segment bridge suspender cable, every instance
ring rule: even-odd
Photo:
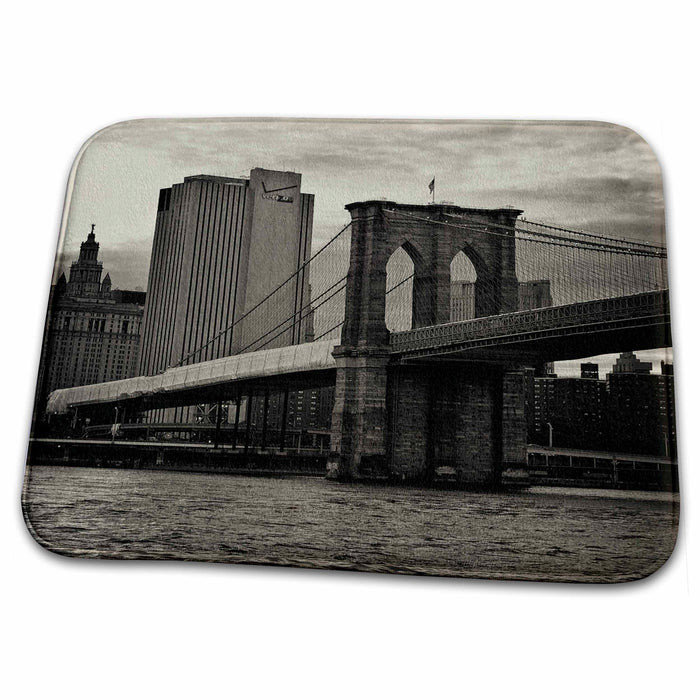
[[[347,281],[347,275],[313,298],[307,305],[307,311],[299,318],[297,314],[290,316],[276,326],[253,341],[240,351],[241,354],[252,348],[268,335],[279,329],[286,324],[290,322],[295,323],[308,317],[331,299],[341,292],[347,287],[345,283],[313,308],[312,304],[327,294],[336,285]],[[413,279],[415,275],[411,274],[396,284],[386,291],[387,296],[396,289]],[[261,349],[289,330],[291,326],[288,326],[271,338],[269,338],[259,347],[254,349]],[[344,320],[334,326],[314,339],[318,341],[338,328],[343,325]]]
[[[346,225],[315,253],[301,264],[289,277],[282,282],[265,297],[227,327],[219,331],[205,343],[181,358],[174,366],[180,366],[209,346],[223,335],[231,330],[249,316],[260,307],[288,283],[296,277],[306,267],[325,250],[330,246],[351,226],[351,222]]]
[[[341,286],[315,307],[311,304],[327,294],[335,286],[347,280],[347,275],[346,275],[309,302],[306,306],[307,312],[302,315],[298,312],[288,317],[265,333],[257,338],[242,349],[239,353],[244,353],[255,345],[268,335],[272,333],[291,321],[293,325],[306,318],[324,304],[341,292],[346,288],[346,283]],[[283,329],[272,338],[268,339],[261,347],[268,344],[291,328],[291,326]]]

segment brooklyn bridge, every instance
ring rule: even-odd
[[[57,390],[48,399],[47,414],[68,417],[75,424],[144,423],[151,411],[206,403],[218,407],[217,431],[223,402],[236,412],[231,449],[266,451],[279,455],[290,449],[285,420],[289,391],[327,386],[335,387],[327,467],[329,476],[348,479],[393,475],[410,479],[428,478],[444,465],[456,471],[467,484],[498,484],[504,469],[526,463],[526,425],[524,411],[524,370],[553,362],[610,353],[672,346],[665,248],[649,243],[530,221],[517,208],[477,209],[445,204],[409,205],[379,199],[347,204],[351,221],[299,266],[291,276],[226,327],[217,329],[198,347],[160,374]],[[257,445],[252,445],[250,409],[243,425],[239,419],[242,401],[249,408],[255,396],[264,404]],[[280,396],[283,418],[276,433],[268,429],[268,407],[272,395]],[[540,284],[548,293],[524,305],[522,289]],[[289,298],[304,300],[290,307]]]

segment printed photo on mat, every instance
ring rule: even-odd
[[[663,193],[660,167],[649,145],[632,130],[609,123],[222,119],[131,121],[98,131],[83,147],[71,172],[44,334],[23,497],[25,520],[36,541],[54,552],[74,556],[128,559],[175,559],[428,575],[575,582],[618,582],[644,578],[666,562],[675,544],[679,510],[676,425]]]

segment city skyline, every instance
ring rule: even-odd
[[[141,375],[153,375],[184,360],[193,361],[192,352],[201,352],[200,345],[215,356],[235,354],[211,346],[212,329],[227,328],[230,305],[221,304],[221,294],[212,291],[237,279],[238,267],[222,266],[230,253],[227,241],[232,225],[236,231],[242,226],[267,241],[264,254],[243,264],[243,275],[251,274],[256,281],[255,294],[248,301],[244,293],[239,301],[257,309],[256,301],[264,298],[269,287],[276,287],[276,281],[262,272],[274,257],[276,261],[282,238],[275,224],[282,215],[289,233],[301,225],[294,197],[281,197],[286,204],[280,208],[280,197],[266,195],[265,180],[278,178],[271,193],[299,186],[307,166],[316,168],[321,173],[326,165],[319,153],[344,150],[344,158],[333,160],[343,167],[334,169],[321,187],[320,191],[333,192],[341,211],[354,211],[359,206],[379,206],[383,212],[390,211],[397,238],[390,246],[395,247],[407,235],[407,228],[412,222],[396,218],[398,212],[410,210],[423,211],[424,205],[398,204],[386,196],[386,190],[376,190],[378,181],[383,188],[391,177],[390,187],[406,191],[409,186],[415,187],[417,171],[425,169],[425,160],[440,153],[447,182],[470,162],[482,178],[476,182],[463,175],[457,189],[460,202],[467,190],[469,196],[482,197],[481,206],[465,209],[439,197],[430,205],[430,211],[440,211],[449,219],[469,212],[477,217],[495,217],[499,222],[515,221],[527,206],[531,222],[535,216],[547,219],[542,208],[550,210],[575,205],[583,190],[575,192],[587,180],[587,188],[596,187],[597,197],[587,195],[585,212],[581,212],[580,228],[621,236],[620,226],[631,232],[623,250],[630,254],[634,238],[663,243],[663,209],[657,196],[644,197],[644,205],[640,206],[639,195],[649,189],[658,191],[660,177],[654,155],[634,133],[605,123],[556,124],[539,122],[533,130],[528,123],[402,123],[399,129],[392,128],[392,154],[404,150],[405,159],[386,161],[387,144],[379,143],[377,137],[392,122],[337,122],[341,138],[335,138],[332,147],[324,137],[324,123],[306,120],[257,121],[253,126],[261,138],[248,140],[254,145],[240,150],[241,158],[280,139],[280,133],[288,148],[285,150],[277,143],[275,161],[283,163],[288,170],[253,169],[248,173],[237,173],[233,166],[226,167],[234,175],[217,172],[222,163],[230,161],[225,139],[252,126],[247,120],[177,122],[167,143],[160,143],[159,122],[117,124],[95,136],[87,152],[94,153],[94,145],[110,147],[116,151],[125,148],[133,155],[146,149],[153,160],[153,167],[145,171],[155,177],[163,168],[156,167],[156,160],[162,164],[175,153],[181,168],[183,163],[190,169],[183,183],[159,188],[155,237],[141,235],[142,225],[134,225],[135,242],[127,250],[131,260],[150,260],[150,274],[147,282],[152,297],[155,293],[152,287],[155,280],[164,302],[156,295],[145,305],[160,309],[165,330],[173,317],[178,319],[176,324],[195,343],[190,349],[185,340],[176,342],[176,350],[169,349],[158,366],[139,367]],[[450,321],[467,320],[478,316],[495,316],[513,311],[540,310],[574,301],[602,298],[612,294],[621,295],[668,286],[662,270],[607,256],[577,258],[571,251],[573,239],[561,239],[543,255],[537,247],[552,237],[547,231],[567,232],[567,229],[544,225],[544,231],[535,232],[540,237],[532,248],[525,243],[532,243],[532,233],[527,228],[538,223],[519,222],[510,252],[500,249],[496,254],[488,246],[501,246],[499,241],[479,238],[477,246],[487,246],[481,253],[460,251],[463,259],[451,259],[451,295],[458,295],[450,301],[450,315],[437,311],[431,306],[430,297],[422,298],[413,284],[406,286],[400,296],[392,297],[395,310],[386,305],[385,324],[392,333],[425,325],[437,327]],[[442,263],[425,256],[446,255],[450,248],[449,229],[434,229],[426,235],[431,252],[416,253],[415,249],[409,255],[404,249],[390,268],[390,259],[380,261],[386,265],[386,288],[398,286],[398,279],[411,279],[417,254],[424,265],[437,269]],[[339,222],[330,223],[337,214],[327,201],[313,227],[315,228],[314,244],[310,242],[312,215],[303,218],[304,245],[293,243],[291,268],[299,268],[300,261],[319,248],[319,243],[334,238]],[[564,356],[575,360],[554,359],[545,365],[534,364],[535,371],[557,374],[560,378],[578,378],[580,360],[594,360],[604,378],[613,370],[618,354],[576,356],[582,347],[575,347]],[[102,197],[93,198],[96,207],[109,209],[108,201],[116,206],[126,184],[138,187],[142,195],[151,189],[143,183],[148,176],[133,180],[129,177],[129,158],[120,158],[126,164],[120,177],[114,178]],[[110,167],[103,167],[99,178],[92,173],[82,158],[70,193],[71,212],[81,212],[80,202],[72,197],[81,197],[80,175],[87,170],[92,189],[99,188]],[[610,173],[617,169],[625,169],[627,156],[641,148],[653,157],[650,163],[637,153],[637,180],[624,179],[624,186],[617,187]],[[662,372],[663,363],[673,363],[671,348],[640,351],[640,360],[648,363],[655,373]],[[315,314],[317,320],[323,315],[323,339],[328,331],[340,334],[341,318],[329,322],[335,310],[331,307]],[[316,295],[330,282],[310,269],[306,272],[310,295]],[[177,199],[175,189],[197,185],[186,205],[171,207],[171,195]],[[557,138],[561,126],[573,127],[574,138],[562,149]],[[244,190],[254,193],[253,180],[265,174],[259,194],[263,197],[255,204],[253,194],[246,198]],[[134,250],[141,239],[153,245],[153,255],[134,255]],[[341,205],[356,198],[352,188],[373,191],[367,201]],[[209,161],[198,168],[202,139],[217,151],[206,152]],[[181,277],[186,281],[181,294],[185,295],[176,303],[177,313],[171,309],[174,297],[172,285],[180,289]],[[592,132],[603,137],[595,149],[582,148]],[[311,134],[317,138],[318,151],[309,148],[305,142],[301,152],[294,154]],[[347,251],[342,241],[337,250],[329,255],[337,263]],[[133,206],[121,208],[135,219],[139,197],[133,198]],[[421,273],[419,290],[436,283]],[[183,317],[185,298],[195,316],[189,320]],[[142,129],[138,138],[132,138],[131,129],[137,124],[147,127]],[[428,190],[432,196],[437,184],[437,173],[429,181]],[[143,347],[152,353],[153,339],[147,333]],[[479,134],[484,140],[474,144],[464,133]],[[329,274],[328,262],[318,261],[314,266]],[[234,189],[242,198],[238,205],[229,201]],[[479,255],[494,257],[489,270]],[[530,197],[533,207],[510,197]],[[351,269],[346,278],[350,289],[354,283],[351,280],[353,255],[350,256]],[[250,245],[241,239],[236,256]],[[188,148],[199,139],[196,158]],[[380,182],[372,168],[380,168],[385,178]],[[68,238],[64,240],[64,256],[71,250]],[[439,252],[434,251],[435,236],[440,236]],[[641,261],[650,249],[641,245]],[[95,222],[90,223],[90,236],[94,238]],[[287,278],[289,271],[280,269],[281,278]],[[594,218],[604,212],[596,228]],[[171,331],[155,335],[170,338]],[[160,225],[172,219],[170,228]],[[632,283],[616,287],[624,279]],[[356,173],[368,174],[358,181]],[[568,235],[579,236],[576,231],[568,230]],[[66,219],[68,229],[71,226],[70,214]],[[548,158],[550,149],[558,155]],[[584,241],[594,241],[584,233]],[[376,201],[384,198],[389,206]],[[130,274],[138,275],[137,265]],[[265,310],[256,313],[256,317],[266,314]],[[555,187],[552,180],[557,179],[560,187]],[[492,296],[484,290],[496,290]],[[223,298],[231,296],[224,289]],[[531,151],[534,148],[538,154],[533,157]],[[498,165],[509,165],[500,171]],[[227,315],[217,320],[217,314]],[[587,293],[601,296],[586,297]],[[399,313],[390,321],[393,312]],[[643,344],[640,347],[655,347]]]

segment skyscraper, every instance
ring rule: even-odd
[[[676,435],[673,372],[673,365],[661,362],[661,374],[652,373],[652,363],[639,360],[633,352],[623,352],[604,381],[598,379],[599,370],[597,363],[581,363],[581,378],[536,377],[533,371],[526,374],[526,413],[528,420],[528,441],[546,446],[552,437],[554,446],[588,449],[605,449],[615,452],[671,456],[676,456]]]
[[[97,259],[100,244],[96,242],[93,224],[86,240],[81,243],[79,257],[71,266],[69,278],[66,285],[65,291],[68,296],[77,297],[98,297],[108,295],[111,289],[111,279],[108,273],[102,281],[103,263]]]
[[[294,277],[294,273],[309,256],[311,243],[314,195],[301,193],[301,174],[255,168],[247,179],[202,175],[186,177],[183,182],[161,190],[158,202],[138,374],[154,375],[172,366],[215,359],[251,349],[260,332],[270,330],[247,323],[236,323],[272,291],[287,281],[274,298],[275,319],[294,319],[265,340],[265,347],[278,347],[312,340],[312,317],[295,319],[310,298],[310,284],[306,271]],[[209,416],[211,411],[206,405],[194,410],[190,407],[150,412],[148,421],[183,423]]]
[[[160,191],[148,286],[148,297],[144,314],[144,329],[139,361],[139,373],[151,376],[173,365],[204,361],[233,354],[244,349],[250,341],[243,326],[232,324],[294,273],[310,253],[314,195],[301,193],[301,174],[256,168],[251,170],[250,179],[195,175]],[[309,294],[309,281],[299,274],[299,279],[285,288],[275,299],[275,306],[289,318],[300,311]],[[273,341],[275,346],[305,342],[309,323],[296,323]]]
[[[94,224],[85,241],[81,244],[79,258],[71,264],[68,281],[63,273],[52,289],[47,326],[47,333],[40,365],[39,380],[40,403],[55,389],[122,379],[135,375],[145,297],[145,292],[113,290],[109,273],[102,277],[103,265],[98,259],[99,243],[95,240]]]

